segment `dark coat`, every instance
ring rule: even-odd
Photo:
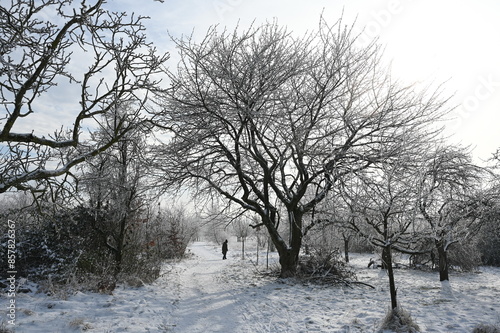
[[[225,241],[222,245],[222,253],[224,254],[228,252],[228,248],[227,241]]]

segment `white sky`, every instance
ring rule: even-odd
[[[344,23],[349,24],[355,23],[359,30],[365,29],[363,37],[369,39],[379,36],[381,42],[386,48],[386,60],[392,62],[395,77],[405,82],[440,83],[446,81],[445,87],[448,95],[454,94],[452,104],[458,106],[450,116],[456,118],[447,124],[447,131],[455,142],[474,147],[475,156],[479,159],[487,159],[500,145],[500,132],[497,128],[500,117],[498,113],[500,102],[500,2],[496,0],[461,1],[441,0],[437,1],[425,0],[336,0],[332,1],[322,0],[300,1],[296,0],[166,0],[162,3],[151,0],[109,0],[108,5],[119,11],[134,12],[152,17],[146,23],[150,40],[162,51],[170,52],[172,57],[168,65],[175,66],[177,58],[168,34],[178,37],[191,34],[195,29],[195,37],[202,38],[208,27],[215,24],[232,29],[238,23],[244,28],[255,20],[256,24],[276,18],[279,23],[300,34],[317,28],[320,14],[333,23],[344,13]],[[39,118],[38,122],[48,122],[50,118]],[[63,112],[55,107],[53,111],[59,115]],[[56,96],[53,102],[60,99]]]
[[[472,146],[477,159],[487,159],[500,145],[500,132],[497,127],[500,119],[499,109],[500,97],[500,2],[495,0],[463,1],[441,0],[437,1],[427,0],[337,0],[333,1],[321,0],[302,1],[290,0],[168,0],[162,3],[152,1],[110,0],[110,4],[124,10],[132,8],[138,13],[142,13],[151,17],[148,23],[150,37],[159,48],[172,53],[171,67],[175,65],[175,52],[168,40],[167,31],[177,37],[183,34],[190,34],[195,28],[195,36],[201,38],[209,26],[216,24],[233,29],[237,23],[244,27],[253,21],[257,23],[276,18],[278,22],[299,33],[317,28],[321,12],[330,22],[335,22],[344,11],[345,24],[355,23],[359,30],[365,29],[364,38],[380,37],[380,41],[386,48],[386,61],[392,61],[394,75],[406,82],[442,83],[446,81],[445,87],[447,95],[453,95],[452,104],[458,106],[450,116],[454,118],[446,126],[453,142]]]

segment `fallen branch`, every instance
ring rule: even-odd
[[[377,289],[375,287],[367,283],[358,281],[352,281],[351,283],[355,284],[359,284],[367,286],[373,289]]]

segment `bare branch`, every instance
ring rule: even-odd
[[[404,87],[392,81],[380,60],[381,54],[379,45],[372,44],[364,48],[357,48],[351,27],[330,26],[322,19],[319,32],[298,38],[274,22],[242,31],[226,32],[211,28],[202,42],[196,44],[189,38],[174,40],[182,56],[176,72],[169,73],[172,84],[160,103],[164,103],[164,110],[153,117],[162,129],[172,129],[170,143],[158,146],[158,165],[163,172],[160,182],[166,185],[179,184],[196,187],[198,193],[209,195],[216,193],[247,210],[252,210],[261,217],[281,255],[292,259],[297,257],[304,231],[303,216],[325,199],[335,186],[345,178],[382,163],[388,163],[416,149],[420,142],[433,140],[437,133],[428,127],[446,111],[436,94],[414,92],[414,87]],[[287,212],[290,235],[281,236],[275,219],[280,208]]]
[[[144,115],[149,107],[146,102],[148,94],[160,91],[157,75],[165,72],[163,66],[169,55],[158,55],[153,46],[147,42],[143,33],[142,17],[111,12],[105,9],[106,0],[97,0],[92,4],[83,1],[79,7],[74,7],[72,1],[51,0],[39,3],[27,0],[11,1],[10,7],[1,7],[2,24],[0,28],[1,55],[0,72],[0,96],[3,107],[0,135],[1,150],[0,171],[0,193],[12,188],[24,189],[38,187],[46,179],[63,175],[76,165],[109,148],[129,131],[145,120]],[[89,141],[85,129],[95,130],[100,128],[99,119],[114,109],[119,102],[126,102],[135,105],[120,126],[116,126],[105,142]],[[52,135],[35,124],[30,124],[31,129],[26,133],[21,131],[34,114],[45,114],[48,107],[52,107],[69,119],[73,113],[73,121],[68,124],[54,114],[54,121],[61,121],[60,130]],[[61,101],[47,106],[48,99]],[[40,15],[43,10],[44,15],[52,13],[50,18]],[[80,90],[79,98],[76,89]]]

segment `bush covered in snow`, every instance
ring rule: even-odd
[[[22,217],[12,211],[5,214],[7,218],[15,220],[16,224],[16,269],[18,275],[35,280],[45,279],[49,275],[61,280],[75,269],[79,257],[85,247],[86,240],[92,236],[75,217],[75,212],[59,213],[53,216],[46,216],[23,214]],[[2,229],[2,244],[7,242],[7,233]],[[0,254],[5,257],[6,246],[1,246]],[[7,272],[5,261],[1,261],[1,269]],[[2,223],[2,228],[7,226]]]
[[[496,266],[500,266],[500,223],[498,223],[498,219],[488,219],[483,226],[478,236],[477,245],[481,255],[483,263],[486,265]]]
[[[449,261],[452,268],[463,271],[472,271],[476,270],[481,263],[481,255],[475,243],[471,241],[460,243],[456,243],[450,246],[450,250],[448,252]]]
[[[157,246],[158,254],[162,259],[176,259],[183,258],[188,244],[195,236],[198,231],[192,217],[187,216],[185,211],[181,208],[163,209],[159,211],[157,215],[153,220],[153,226],[155,230],[156,239],[158,244]]]
[[[7,327],[5,321],[2,321],[0,324],[0,333],[14,333],[14,331],[13,331]]]
[[[134,285],[153,282],[159,276],[162,263],[166,258],[181,258],[194,231],[189,229],[186,221],[165,215],[161,218],[143,219],[136,223],[131,223],[126,232],[125,241],[119,253],[117,251],[113,226],[106,221],[106,217],[95,213],[89,209],[82,206],[47,215],[41,215],[33,210],[29,215],[26,210],[21,217],[18,210],[2,210],[3,218],[16,220],[16,268],[18,275],[40,283],[48,293],[55,293],[59,285],[64,285],[79,289],[87,289],[110,293],[118,281]],[[6,257],[7,225],[2,223],[0,256]],[[7,271],[7,261],[0,261],[0,269]],[[120,256],[120,267],[117,271],[117,255]]]

